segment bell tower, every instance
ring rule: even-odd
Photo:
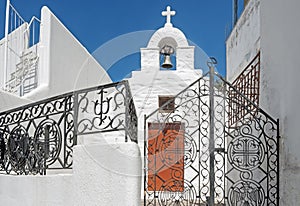
[[[131,77],[128,79],[133,96],[139,123],[139,142],[143,143],[144,139],[143,135],[144,115],[149,114],[157,109],[167,101],[172,100],[174,96],[184,89],[194,81],[202,76],[202,69],[195,69],[194,62],[194,53],[195,47],[188,44],[188,41],[184,34],[180,29],[174,27],[170,19],[177,13],[168,6],[161,14],[166,17],[166,21],[163,27],[158,29],[150,38],[146,48],[140,48],[141,58],[141,70],[133,71]],[[173,112],[175,105],[175,101],[174,104],[170,104],[170,107],[164,109],[159,112]],[[141,145],[141,151],[143,151],[143,144]]]

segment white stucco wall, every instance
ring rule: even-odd
[[[141,48],[140,53],[141,51],[141,71],[146,71],[150,73],[154,71],[158,71],[160,68],[160,55],[159,48],[157,47],[153,48]],[[132,72],[135,73],[137,72]]]
[[[260,98],[262,107],[275,117],[280,119],[280,132],[282,137],[281,141],[280,184],[280,191],[281,205],[288,205],[290,206],[299,205],[300,199],[300,151],[299,147],[300,143],[299,122],[300,112],[299,108],[300,100],[299,77],[300,77],[299,63],[300,43],[300,30],[299,26],[300,14],[299,10],[300,6],[300,0],[294,0],[285,1],[279,0],[262,0],[261,5],[261,59],[262,63],[261,74],[261,94]]]
[[[73,166],[73,174],[60,174],[41,176],[24,176],[0,175],[0,193],[1,205],[18,206],[39,206],[43,205],[54,206],[62,206],[103,205],[108,206],[112,205],[121,206],[136,206],[140,205],[141,177],[141,159],[139,149],[136,143],[103,144],[99,145],[79,145],[74,147]]]
[[[176,69],[179,71],[185,71],[190,70],[194,71],[195,67],[194,62],[194,46],[190,46],[186,47],[181,47],[177,48],[176,53]]]
[[[38,74],[39,86],[37,90],[32,92],[27,95],[27,98],[35,100],[46,98],[46,97],[58,95],[73,90],[95,86],[112,82],[106,71],[101,66],[72,34],[47,7],[43,7],[41,14],[41,23],[40,36],[39,51],[40,65]]]
[[[300,30],[298,26],[300,17],[299,9],[300,7],[300,2],[297,0],[284,1],[280,0],[261,0],[258,9],[254,9],[253,17],[245,15],[245,11],[238,22],[237,26],[227,41],[227,77],[231,82],[239,70],[237,70],[239,64],[248,60],[246,53],[252,53],[257,49],[261,50],[260,106],[275,119],[279,117],[280,123],[280,204],[292,206],[299,205],[300,199],[300,152],[299,148],[300,142],[298,127],[300,113],[299,109],[300,98],[299,81],[300,71],[298,67],[298,58],[300,51]],[[246,10],[255,4],[259,0],[251,0],[247,6]],[[238,33],[240,42],[233,41]],[[245,22],[243,27],[240,27],[240,22]],[[259,41],[255,41],[259,35]]]
[[[137,144],[133,143],[116,143],[114,144],[109,144],[79,145],[74,148],[74,155],[77,157],[74,160],[74,183],[76,186],[75,193],[75,197],[78,197],[74,203],[74,205],[106,205],[139,206],[141,201],[140,197],[141,185],[141,158],[139,149]]]
[[[23,97],[20,97],[10,93],[6,92],[2,90],[0,90],[0,112],[9,110],[10,109],[18,107],[22,105],[23,105],[27,104],[31,102],[30,100]]]
[[[260,0],[251,0],[246,7],[236,25],[232,31],[226,42],[226,50],[227,78],[231,83],[256,55],[260,48]]]
[[[1,186],[0,191],[1,205],[20,206],[38,206],[42,205],[55,206],[69,206],[73,205],[74,198],[72,185],[73,179],[72,175],[34,176],[22,176],[0,175],[0,182]]]

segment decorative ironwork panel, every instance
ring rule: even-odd
[[[72,163],[72,147],[74,144],[74,126],[73,113],[74,101],[72,95],[63,96],[52,98],[46,101],[43,101],[6,112],[0,114],[0,126],[1,140],[4,144],[2,152],[1,164],[2,170],[6,171],[6,173],[29,174],[45,173],[45,169],[48,167],[57,168],[69,168]]]
[[[273,205],[279,205],[279,150],[278,135],[279,123],[262,111],[257,112],[259,113],[243,118],[233,127],[228,128],[226,137],[228,142],[227,147],[227,155],[228,161],[226,174],[227,184],[227,194],[226,198],[229,205],[234,205],[245,204],[257,206],[264,205],[268,206]]]
[[[279,121],[274,119],[260,108],[245,95],[237,90],[239,89],[227,82],[219,75],[215,73],[215,77],[223,82],[221,89],[224,95],[221,99],[223,99],[223,113],[225,117],[231,117],[233,109],[232,107],[240,108],[244,111],[242,116],[233,123],[230,118],[225,118],[223,125],[224,130],[225,150],[224,154],[226,158],[225,175],[225,204],[230,206],[243,205],[263,206],[279,205]],[[230,95],[234,92],[234,96]]]
[[[232,87],[228,88],[230,92],[228,92],[229,104],[230,104],[229,111],[229,123],[232,125],[237,122],[249,113],[253,113],[257,112],[257,108],[255,105],[259,106],[260,82],[260,52],[254,58],[234,81],[232,84],[233,87],[237,89],[237,90],[232,89]],[[242,98],[239,94],[240,93],[247,98]],[[235,101],[231,101],[231,99],[235,99]],[[246,105],[247,109],[243,109]]]
[[[119,131],[127,143],[128,139],[137,143],[137,118],[129,86],[127,81],[121,82],[90,88],[69,93],[31,104],[5,112],[0,113],[0,170],[10,174],[46,174],[46,169],[67,169],[72,167],[72,147],[77,144],[77,136],[82,135]]]
[[[115,83],[104,86],[83,90],[76,92],[76,99],[78,111],[77,116],[77,135],[87,135],[102,132],[102,133],[109,132],[121,132],[121,136],[125,137],[125,141],[127,141],[129,137],[132,141],[137,142],[137,119],[134,105],[132,97],[130,92],[129,85],[125,81],[123,82]]]
[[[279,123],[261,109],[244,94],[214,71],[211,65],[211,71],[205,75],[174,97],[173,103],[168,102],[164,104],[175,103],[175,111],[168,113],[161,113],[159,108],[145,118],[145,125],[161,125],[153,132],[152,126],[145,127],[145,158],[144,205],[225,205],[236,206],[243,205],[260,206],[279,205]],[[169,124],[176,124],[184,125],[184,134],[178,137],[184,142],[184,149],[177,158],[178,162],[183,158],[184,171],[175,175],[161,177],[160,169],[169,167],[168,161],[174,162],[174,156],[163,155],[174,149],[166,137],[163,141],[170,144],[162,149],[157,149],[157,145],[162,145],[161,135],[165,132]],[[232,113],[236,107],[246,111],[232,122]],[[164,184],[163,190],[155,187]],[[160,157],[159,164],[155,165],[157,161]]]

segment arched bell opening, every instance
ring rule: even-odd
[[[158,44],[160,55],[160,70],[176,70],[176,49],[178,46],[178,44],[174,38],[170,37],[165,37],[161,39]]]
[[[176,68],[176,57],[175,50],[172,46],[168,45],[164,45],[160,51],[160,64],[161,70],[175,70]]]

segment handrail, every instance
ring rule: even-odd
[[[12,9],[23,22],[26,22],[19,13],[14,7],[11,3],[10,6]]]
[[[35,42],[35,31],[36,33],[35,29],[34,22],[36,22],[40,25],[41,24],[41,20],[39,19],[35,16],[33,16],[28,24],[27,28],[25,29],[24,33],[26,33],[30,36],[28,37],[29,39],[29,46],[33,46],[34,45],[37,43],[39,42]],[[32,31],[32,35],[31,37],[31,32],[30,30],[31,26],[33,30]],[[32,42],[30,41],[31,39],[32,41]]]
[[[40,23],[41,23],[41,20],[39,19],[35,16],[33,16],[28,24],[28,26],[24,31],[25,34],[29,29],[31,25],[32,25],[34,21],[36,21]]]

